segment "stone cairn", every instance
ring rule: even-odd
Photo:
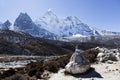
[[[77,46],[75,50],[75,51],[71,57],[69,62],[65,67],[65,71],[71,74],[79,74],[84,73],[90,69],[90,64],[86,58],[84,56],[81,50],[77,48],[79,47]]]

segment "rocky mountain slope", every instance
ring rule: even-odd
[[[60,40],[67,37],[67,38],[69,37],[74,39],[74,38],[78,37],[82,37],[97,36],[114,35],[120,35],[120,33],[114,32],[112,32],[108,31],[95,28],[92,27],[84,23],[77,18],[78,17],[72,16],[68,16],[64,18],[61,18],[57,16],[51,11],[47,11],[44,15],[35,21],[33,21],[27,13],[20,13],[18,17],[16,19],[14,23],[15,24],[11,26],[11,24],[8,20],[4,23],[0,23],[0,29],[3,30],[10,30],[12,29],[14,31],[27,33],[33,36],[42,38],[55,40],[57,40],[55,39]]]
[[[52,11],[47,11],[43,16],[38,19],[37,19],[35,23],[39,26],[40,26],[45,29],[49,31],[54,33],[55,34],[56,34],[61,37],[71,37],[75,35],[79,35],[77,34],[84,36],[89,36],[104,35],[113,35],[120,34],[120,33],[113,32],[102,30],[95,28],[92,27],[87,25],[88,24],[85,24],[76,17],[74,16],[68,16],[64,18],[60,18],[55,15]]]
[[[19,31],[17,32],[21,31],[29,34],[33,36],[38,37],[50,39],[56,39],[56,35],[48,31],[43,28],[42,28],[39,26],[38,26],[35,24],[34,23],[27,13],[20,13],[20,14],[16,20],[15,19],[14,27],[14,31]]]
[[[46,12],[44,16],[42,18],[38,18],[40,19],[36,21],[36,24],[39,26],[40,25],[44,26],[45,29],[49,30],[49,31],[54,33],[55,34],[56,34],[61,37],[67,37],[71,36],[75,34],[88,35],[93,35],[93,33],[89,27],[90,26],[88,26],[84,24],[76,17],[69,16],[63,19],[57,17],[52,11],[47,11],[49,12]]]
[[[0,30],[0,54],[4,54],[17,55],[42,55],[46,56],[53,55],[59,55],[70,54],[74,51],[76,44],[77,44],[81,45],[78,47],[83,50],[89,49],[94,47],[101,46],[99,47],[115,48],[119,48],[120,44],[120,42],[118,41],[116,45],[116,40],[118,40],[120,39],[115,39],[108,41],[105,43],[99,43],[95,41],[93,42],[66,42],[54,40],[45,39],[41,38],[34,37],[28,34],[22,32],[18,32],[7,30]]]
[[[0,54],[4,54],[17,55],[42,55],[46,56],[51,55],[57,55],[70,54],[71,52],[70,50],[63,48],[62,47],[57,45],[54,43],[50,43],[49,40],[42,39],[40,38],[32,37],[31,35],[21,32],[16,32],[8,30],[1,30],[0,33]]]
[[[3,30],[9,30],[11,25],[11,24],[8,19],[7,21],[3,23],[1,21],[0,24],[0,29]]]

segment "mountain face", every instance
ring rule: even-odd
[[[43,16],[44,17],[42,17],[37,20],[36,19],[36,23],[35,21],[36,25],[40,26],[49,31],[53,33],[58,35],[60,37],[70,37],[75,35],[79,35],[78,34],[80,35],[87,36],[104,35],[113,35],[118,34],[114,32],[110,32],[103,30],[96,29],[91,27],[86,24],[82,23],[77,17],[73,16],[68,16],[64,18],[59,18],[51,11],[46,12]]]
[[[3,30],[9,30],[11,25],[11,24],[8,19],[6,22],[2,23],[0,23],[0,29]]]
[[[59,33],[58,34],[59,30],[58,32],[59,28],[57,25],[59,25],[59,20],[57,16],[50,11],[48,13],[47,11],[41,19],[40,17],[38,22],[37,19],[35,22],[37,26],[40,26],[45,29],[53,33],[58,35]]]
[[[66,37],[72,37],[80,35],[81,36],[92,36],[113,35],[120,35],[120,33],[106,31],[91,27],[86,24],[85,24],[78,19],[77,17],[73,16],[68,16],[64,18],[60,18],[55,15],[52,11],[47,11],[45,14],[34,22],[27,13],[20,13],[20,14],[17,18],[14,23],[14,31],[18,31],[19,33],[19,31],[24,32],[36,37],[39,37],[47,39],[60,39]],[[8,25],[8,22],[7,23]]]
[[[112,35],[110,36],[120,35],[120,32],[114,32],[103,30],[99,29],[94,27],[93,29],[93,27],[91,28],[93,32],[97,32],[99,35],[100,37],[100,35],[103,36],[109,36]],[[98,36],[98,35],[97,34],[97,36]]]
[[[76,34],[79,34],[89,36],[94,35],[93,32],[89,27],[89,26],[83,23],[76,17],[69,16],[65,18],[61,19],[56,16],[52,11],[49,11],[45,13],[45,15],[37,20],[36,19],[36,23],[39,27],[39,25],[51,32],[53,32],[53,33],[58,35],[60,37],[68,37],[72,36]]]
[[[30,35],[26,34],[22,32],[18,32],[7,30],[0,30],[0,54],[4,54],[17,55],[34,55],[47,56],[51,55],[52,56],[59,55],[68,54],[72,52],[69,49],[65,48],[63,48],[55,43],[53,39],[53,42],[52,43],[50,42],[51,40],[39,38],[34,37]]]
[[[56,35],[55,35],[52,33],[48,31],[43,28],[40,27],[42,26],[38,26],[35,24],[34,23],[30,17],[29,17],[27,13],[20,13],[20,15],[18,17],[15,21],[14,26],[14,30],[17,31],[21,31],[32,35],[32,36],[44,38],[51,39],[56,39]]]

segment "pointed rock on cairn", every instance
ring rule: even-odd
[[[70,59],[69,63],[66,65],[65,70],[67,72],[71,74],[79,74],[84,73],[90,69],[90,64],[87,60],[87,58],[86,60],[84,56],[81,51],[81,49],[80,51],[77,47],[75,51],[73,54]]]

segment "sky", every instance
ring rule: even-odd
[[[33,20],[33,21],[37,19],[43,15],[48,9],[51,9],[57,16],[62,17],[71,16],[75,16],[79,18],[82,22],[90,26],[105,30],[112,31],[120,32],[120,0],[0,0],[0,22],[5,22],[3,21],[9,20],[13,23],[19,14],[20,12],[24,12],[28,13],[28,14]]]

